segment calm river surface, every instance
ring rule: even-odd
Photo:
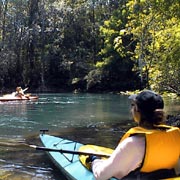
[[[65,179],[52,163],[44,152],[40,152],[32,149],[25,145],[26,143],[40,145],[40,142],[38,136],[40,129],[49,129],[49,134],[51,134],[79,141],[83,143],[91,143],[99,145],[105,145],[109,147],[114,148],[125,131],[132,126],[131,117],[129,111],[129,105],[130,103],[127,96],[124,96],[112,94],[82,94],[62,93],[60,94],[38,94],[39,98],[37,101],[9,102],[0,103],[0,114],[1,112],[0,121],[0,179],[3,180],[66,180]],[[175,101],[165,100],[167,114],[175,114],[180,112],[180,101]]]

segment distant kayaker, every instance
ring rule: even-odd
[[[24,92],[29,88],[25,88],[24,91],[21,87],[17,87],[16,90],[15,95],[16,97],[20,97],[21,98],[25,96]]]
[[[132,128],[123,136],[118,145],[110,157],[106,160],[100,159],[95,156],[89,156],[86,161],[91,164],[92,170],[94,174],[96,180],[106,180],[112,177],[119,179],[126,180],[133,179],[161,179],[173,177],[180,175],[180,131],[178,127],[174,127],[165,125],[164,103],[162,97],[158,94],[152,91],[146,90],[136,95],[132,95],[128,98],[132,101],[131,106],[131,113],[134,120],[139,126]]]

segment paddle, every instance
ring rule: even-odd
[[[72,154],[81,155],[85,155],[89,156],[90,155],[102,157],[110,157],[110,154],[93,153],[89,152],[77,151],[68,150],[58,149],[49,148],[33,145],[28,145],[31,147],[37,150],[47,151],[56,152],[63,153]]]
[[[29,100],[31,95],[29,92],[28,94],[24,94],[24,98],[25,97]],[[28,90],[28,87],[22,90],[23,92],[23,93]]]
[[[25,92],[28,88],[29,87],[25,88],[24,90],[21,91]]]
[[[24,94],[24,98],[25,96],[28,100],[29,99],[29,95],[28,94]],[[23,93],[28,90],[28,87],[22,90],[23,92]]]

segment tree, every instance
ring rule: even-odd
[[[179,67],[179,61],[177,57],[179,47],[179,30],[178,32],[179,24],[179,1],[175,0],[170,1],[166,0],[155,1],[153,0],[138,0],[136,1],[128,1],[126,5],[128,9],[129,13],[129,20],[126,25],[126,29],[129,34],[133,34],[133,40],[137,42],[134,55],[133,60],[137,62],[141,77],[145,77],[146,85],[147,88],[152,88],[156,90],[161,90],[161,91],[169,89],[167,82],[172,82],[167,75],[167,68],[172,75],[177,74],[177,70]],[[177,48],[174,47],[175,43]],[[176,66],[176,68],[173,67]]]
[[[123,0],[119,1],[99,0],[90,0],[86,1],[82,0],[20,0],[4,0],[0,2],[0,63],[2,70],[0,73],[0,83],[1,87],[13,87],[17,85],[26,86],[43,90],[47,87],[64,89],[84,87],[87,82],[87,89],[91,89],[91,91],[100,90],[115,91],[148,87],[162,91],[167,90],[179,93],[179,88],[178,84],[179,80],[179,31],[180,5],[179,0]],[[166,73],[168,69],[171,76]]]
[[[132,61],[130,57],[131,57],[134,51],[134,43],[132,40],[132,34],[127,34],[125,28],[128,21],[128,13],[125,1],[120,1],[118,8],[118,9],[114,10],[113,14],[110,18],[110,19],[105,21],[103,26],[100,28],[101,35],[104,45],[100,52],[99,53],[101,60],[97,62],[96,66],[101,69],[102,75],[101,74],[101,79],[103,86],[105,89],[116,90],[131,90],[136,88],[140,86],[139,82],[138,77],[135,71],[134,72],[132,71],[134,62]],[[137,83],[137,87],[134,82],[135,80]],[[126,81],[123,80],[126,79]]]

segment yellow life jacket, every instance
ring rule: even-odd
[[[174,168],[177,163],[180,156],[180,130],[179,128],[163,125],[158,125],[156,129],[149,130],[141,127],[136,127],[132,128],[122,137],[121,141],[130,136],[136,135],[139,134],[143,134],[145,137],[146,142],[144,143],[146,144],[145,151],[144,159],[141,167],[140,172],[150,172],[161,169],[170,169]]]

